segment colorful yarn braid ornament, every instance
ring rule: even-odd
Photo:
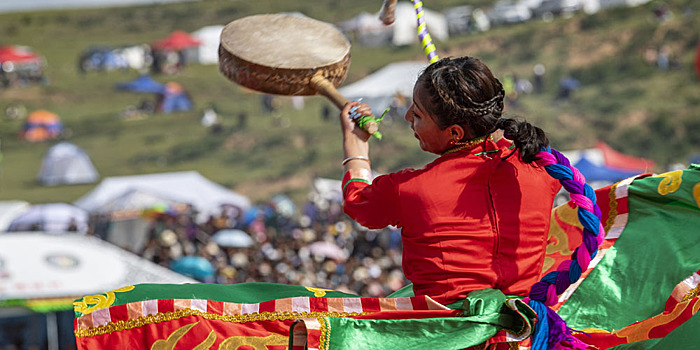
[[[425,53],[428,59],[431,64],[438,61],[439,58],[436,52],[436,48],[428,31],[424,16],[423,4],[421,0],[412,0],[416,14],[417,24],[418,28],[417,28],[419,40],[420,40],[423,47]]]
[[[376,118],[372,116],[365,115],[361,115],[356,112],[351,113],[349,117],[358,125],[361,129],[366,131],[378,139],[381,140],[383,136],[378,130],[373,132],[371,130],[368,126],[369,123],[374,123],[377,128],[379,124],[382,121],[386,114],[390,109],[390,108],[385,109],[380,118]]]
[[[563,262],[558,266],[557,270],[549,273],[532,286],[528,297],[522,300],[530,305],[538,315],[538,319],[532,339],[532,350],[586,349],[587,345],[572,336],[572,331],[555,311],[550,308],[558,302],[558,296],[579,279],[597,253],[598,249],[604,238],[605,232],[601,220],[602,214],[596,202],[596,196],[594,190],[586,183],[583,175],[574,167],[570,163],[568,159],[559,152],[548,147],[537,154],[539,158],[536,162],[539,166],[543,166],[549,175],[559,180],[563,187],[570,193],[571,199],[578,207],[578,218],[583,227],[583,242],[573,253],[571,259]]]

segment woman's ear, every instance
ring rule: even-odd
[[[450,126],[449,125],[448,129],[451,139],[455,141],[455,142],[459,142],[463,140],[465,137],[465,130],[460,126],[456,124],[454,124]]]

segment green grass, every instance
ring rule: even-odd
[[[196,170],[214,181],[251,197],[254,201],[266,201],[274,193],[284,193],[303,201],[313,176],[341,177],[341,135],[334,117],[328,122],[321,120],[321,107],[329,103],[320,97],[307,98],[304,110],[294,110],[285,96],[278,117],[263,113],[260,105],[261,95],[236,86],[221,75],[216,66],[191,65],[175,76],[156,76],[159,81],[179,81],[190,93],[197,108],[193,111],[127,121],[118,118],[121,111],[149,96],[115,91],[114,84],[137,77],[136,72],[78,73],[77,64],[79,53],[93,45],[115,45],[152,42],[177,29],[192,31],[207,25],[224,24],[246,15],[298,10],[312,17],[330,22],[344,21],[363,11],[378,11],[379,1],[370,0],[348,1],[326,0],[294,2],[210,0],[130,8],[53,11],[0,15],[0,35],[3,44],[29,45],[46,57],[49,86],[0,91],[0,108],[19,101],[30,110],[47,109],[59,114],[71,133],[65,139],[86,149],[102,177],[188,170]],[[569,20],[557,19],[551,22],[533,21],[524,24],[494,28],[489,32],[460,36],[437,44],[440,56],[474,55],[486,61],[497,76],[513,73],[530,78],[534,63],[546,64],[546,92],[523,97],[519,106],[507,110],[508,115],[519,115],[547,130],[555,147],[562,150],[592,146],[599,139],[626,153],[652,158],[663,165],[685,160],[690,153],[700,152],[700,102],[698,80],[691,69],[698,35],[698,14],[682,15],[682,11],[691,1],[668,1],[675,15],[671,21],[661,25],[650,18],[654,2],[637,8],[608,11],[591,16],[580,14]],[[90,191],[95,185],[43,187],[35,182],[43,154],[56,142],[33,144],[16,139],[22,121],[1,119],[0,128],[4,158],[0,174],[0,200],[21,199],[33,202],[71,202]],[[373,167],[380,172],[420,166],[434,157],[420,151],[405,124],[383,125],[383,141],[372,140]],[[353,82],[393,61],[425,59],[419,46],[368,48],[354,44],[347,82]],[[642,63],[641,54],[646,45],[670,44],[682,69],[664,72]],[[554,104],[557,80],[567,73],[579,79],[583,84],[568,104]],[[224,118],[223,133],[215,136],[199,124],[202,108],[213,102]],[[424,5],[437,10],[464,3],[456,0],[434,0]],[[239,113],[248,113],[248,128],[240,131],[236,126]]]

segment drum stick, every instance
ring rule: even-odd
[[[397,0],[384,0],[382,7],[379,13],[379,17],[382,22],[386,25],[392,24],[395,20],[395,9]]]
[[[428,59],[431,64],[437,62],[439,58],[436,52],[436,48],[428,31],[424,13],[423,5],[421,0],[412,0],[416,14],[417,23],[418,29],[418,33],[419,39],[424,49],[424,51]]]

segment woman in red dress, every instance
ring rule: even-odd
[[[345,213],[369,229],[394,225],[402,229],[404,275],[412,282],[415,295],[427,295],[444,304],[459,302],[471,291],[494,287],[509,295],[526,296],[530,288],[541,276],[553,200],[560,187],[559,183],[534,163],[537,153],[549,143],[542,130],[526,122],[502,118],[504,94],[503,87],[486,65],[473,57],[443,59],[431,65],[420,75],[414,88],[413,101],[405,116],[422,150],[438,155],[437,159],[420,169],[407,169],[371,179],[368,140],[369,136],[352,121],[352,116],[373,114],[368,105],[357,102],[347,103],[340,115],[345,153],[343,187]]]

